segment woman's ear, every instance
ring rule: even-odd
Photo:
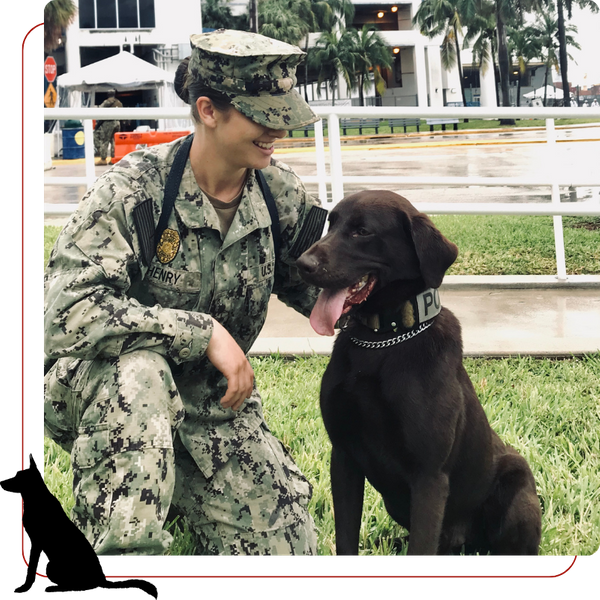
[[[209,98],[205,96],[200,96],[196,102],[196,106],[198,113],[199,118],[202,123],[206,126],[210,128],[215,128],[216,124],[218,118],[215,112],[217,112]]]

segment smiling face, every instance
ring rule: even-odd
[[[214,151],[224,157],[233,168],[246,168],[262,169],[269,166],[274,149],[274,142],[285,137],[288,131],[270,129],[256,123],[245,116],[232,106],[229,110],[217,114],[217,124],[214,130]]]

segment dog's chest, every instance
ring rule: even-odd
[[[391,472],[402,479],[410,471],[414,462],[410,431],[414,434],[415,430],[421,426],[405,413],[400,389],[391,395],[381,388],[381,379],[375,373],[368,374],[358,369],[346,373],[346,377],[341,379],[336,376],[339,372],[334,366],[334,372],[326,375],[323,380],[321,396],[321,411],[326,429],[333,445],[345,450],[358,462],[370,480],[389,477]],[[423,431],[424,437],[428,433]]]

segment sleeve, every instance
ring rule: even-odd
[[[139,279],[144,271],[139,244],[133,224],[128,222],[125,204],[139,202],[140,190],[131,192],[131,183],[126,177],[114,174],[109,178],[101,178],[81,202],[78,210],[60,234],[54,247],[45,274],[45,353],[50,359],[71,356],[86,359],[117,356],[123,353],[142,348],[151,349],[172,359],[177,363],[194,360],[204,355],[212,334],[213,322],[209,315],[183,310],[144,305],[128,295],[133,279]]]
[[[305,283],[301,278],[296,265],[297,258],[315,242],[321,238],[328,212],[321,205],[318,199],[308,194],[299,178],[289,167],[279,163],[279,176],[270,176],[273,169],[264,170],[266,179],[276,200],[281,228],[281,254],[275,270],[275,279],[273,291],[282,302],[308,317],[321,290]]]

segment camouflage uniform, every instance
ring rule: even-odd
[[[307,316],[319,291],[304,284],[297,274],[293,258],[312,215],[323,212],[306,192],[296,175],[285,165],[274,160],[263,172],[277,205],[281,232],[280,258],[276,261],[271,232],[271,220],[254,172],[250,172],[236,216],[223,240],[216,211],[199,188],[188,160],[168,226],[168,243],[150,255],[142,225],[159,221],[166,179],[181,140],[131,153],[99,178],[59,236],[45,273],[45,315],[46,355],[57,360],[45,377],[45,433],[71,453],[76,501],[72,516],[99,554],[132,553],[163,554],[173,538],[162,528],[171,503],[183,512],[198,538],[201,552],[212,554],[315,554],[317,533],[307,509],[312,490],[281,443],[272,435],[264,421],[260,397],[256,389],[237,412],[222,407],[220,402],[228,383],[204,355],[213,329],[211,315],[222,324],[247,353],[263,326],[271,293]]]
[[[94,133],[94,144],[95,156],[100,156],[103,162],[108,156],[114,156],[114,134],[120,131],[120,122],[117,120],[100,120],[97,123]],[[110,97],[101,103],[100,108],[105,108],[114,107],[121,108],[123,105],[119,100],[113,97]]]

